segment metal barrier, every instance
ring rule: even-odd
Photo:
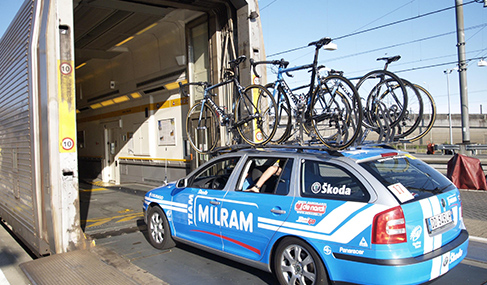
[[[470,151],[472,151],[472,153],[477,153],[475,152],[480,151],[487,150],[487,145],[485,144],[467,144],[469,145],[465,145],[465,150]],[[461,145],[456,144],[454,145],[437,145],[436,148],[437,150],[446,151],[453,151],[453,152],[462,150],[461,149]]]

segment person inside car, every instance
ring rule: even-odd
[[[252,192],[256,192],[256,193],[260,192],[261,187],[263,186],[266,181],[274,175],[275,175],[279,176],[282,170],[281,166],[279,164],[279,160],[277,160],[274,164],[270,166],[265,170],[257,181],[252,187],[248,188],[244,191]],[[247,185],[251,185],[250,183]],[[244,184],[244,188],[246,188],[245,186]]]

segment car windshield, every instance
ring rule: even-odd
[[[376,160],[368,160],[359,164],[363,167],[379,180],[382,184],[389,188],[393,185],[400,185],[405,187],[413,196],[415,201],[454,189],[456,187],[445,176],[438,172],[428,165],[420,160],[410,155],[401,155],[386,157]]]

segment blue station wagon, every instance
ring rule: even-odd
[[[146,194],[144,202],[145,219],[151,244],[158,249],[171,248],[176,242],[182,242],[273,273],[281,284],[318,284],[341,283],[376,284],[418,284],[434,279],[446,273],[461,262],[467,254],[468,235],[463,222],[460,192],[447,178],[411,154],[385,146],[375,147],[364,147],[343,151],[328,151],[307,147],[280,147],[257,149],[242,149],[217,156],[178,181],[152,190]]]

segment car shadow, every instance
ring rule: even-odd
[[[264,283],[273,285],[275,284],[279,284],[272,273],[266,272],[246,265],[226,258],[197,248],[192,246],[177,242],[176,247],[188,253],[200,256],[205,258],[214,262],[220,263],[233,268],[240,271],[247,272],[255,276],[260,279]],[[143,220],[142,219],[142,223],[144,223],[144,226],[140,225],[140,231],[144,236],[147,242],[150,243],[147,229]],[[154,248],[155,251],[158,250]]]

